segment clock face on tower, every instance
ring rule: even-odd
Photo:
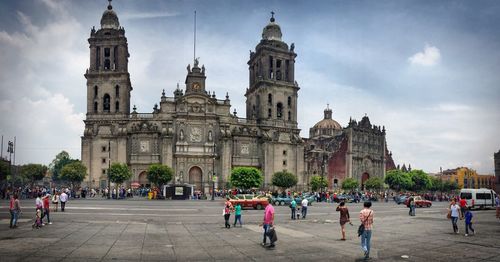
[[[192,84],[192,87],[193,91],[197,91],[196,92],[200,91],[201,87],[201,85],[197,82],[196,82]]]

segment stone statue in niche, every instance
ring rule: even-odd
[[[212,131],[209,131],[208,134],[208,141],[211,142],[213,141],[213,138]]]
[[[179,135],[179,139],[180,141],[184,141],[184,132],[181,128]]]
[[[241,146],[241,151],[240,151],[242,155],[248,155],[249,153],[249,146],[248,144],[244,144],[242,145]]]

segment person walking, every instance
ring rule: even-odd
[[[365,203],[364,201],[364,206],[363,210],[360,211],[359,216],[361,223],[364,227],[364,229],[361,235],[361,247],[364,252],[364,257],[365,259],[369,259],[370,251],[370,245],[372,233],[372,229],[374,214],[373,210],[371,208],[372,204],[370,201],[366,201]]]
[[[456,203],[455,199],[453,199],[450,205],[449,212],[450,212],[450,216],[452,223],[454,233],[458,234],[459,232],[458,225],[457,227],[457,222],[460,216],[460,206]]]
[[[460,211],[460,219],[463,219],[464,217],[465,211],[467,207],[467,203],[466,199],[462,198],[461,197],[459,201]]]
[[[472,222],[473,214],[470,207],[466,207],[466,210],[464,215],[465,219],[465,236],[468,236],[469,232],[469,228],[471,230],[473,235],[475,235],[475,231],[472,226]]]
[[[342,237],[341,240],[344,241],[346,240],[345,235],[345,224],[348,222],[350,222],[350,217],[348,209],[345,205],[345,201],[341,201],[339,205],[338,207],[337,205],[336,211],[340,212],[340,221]]]
[[[230,228],[230,222],[229,224],[230,214],[232,210],[232,205],[229,198],[230,197],[226,198],[226,201],[224,205],[223,213],[225,221],[225,228]]]
[[[412,211],[411,202],[413,201],[413,197],[411,197],[408,199],[407,206],[409,209],[408,215],[410,216],[412,215]]]
[[[49,204],[50,194],[46,194],[42,199],[43,203],[43,215],[42,219],[43,221],[43,217],[47,217],[47,222],[50,226],[52,223],[50,220],[50,208]]]
[[[10,228],[12,229],[17,228],[17,223],[19,215],[21,211],[20,202],[18,198],[18,195],[19,194],[15,193],[11,196],[10,202],[9,209],[11,215],[10,224]]]
[[[59,200],[61,203],[61,212],[65,212],[65,207],[66,203],[68,200],[68,196],[64,190],[63,190],[60,196],[59,195]]]
[[[275,213],[274,208],[270,202],[266,207],[264,213],[263,223],[259,225],[262,226],[264,230],[262,246],[266,246],[266,238],[269,237],[270,241],[270,245],[267,247],[271,248],[275,247],[272,237],[268,235],[268,232],[270,228],[274,226],[274,221]]]
[[[412,196],[412,198],[410,198],[410,216],[415,216],[416,206],[415,200]]]
[[[308,204],[308,202],[307,198],[303,197],[305,198],[301,201],[302,214],[302,218],[305,219],[307,214]]]
[[[58,208],[59,200],[59,195],[56,191],[52,197],[52,203],[54,206],[54,212],[57,212]]]
[[[292,199],[291,204],[290,202],[291,215],[291,219],[294,220],[296,219],[296,212],[297,204],[295,200],[296,199]]]
[[[233,227],[236,227],[236,223],[239,222],[241,228],[242,226],[241,214],[242,208],[240,203],[237,203],[235,207],[235,218],[234,222]]]

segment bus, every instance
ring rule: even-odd
[[[464,188],[466,189],[461,189],[460,193],[460,197],[461,199],[465,199],[467,201],[467,205],[471,207],[471,208],[475,208],[478,207],[482,209],[486,207],[495,207],[495,202],[496,194],[494,190],[482,188],[480,189],[474,189]]]

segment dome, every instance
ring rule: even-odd
[[[324,119],[315,124],[313,128],[318,129],[332,129],[341,130],[342,128],[340,124],[336,121],[332,119]]]
[[[273,40],[282,41],[281,39],[282,35],[280,26],[276,23],[275,24],[274,13],[275,12],[271,12],[272,16],[270,20],[270,23],[264,27],[262,35],[262,39],[267,40]]]
[[[332,111],[331,109],[327,107],[328,108],[324,110],[324,119],[320,121],[313,126],[314,129],[332,129],[341,130],[342,128],[340,124],[336,121],[332,119]]]
[[[104,29],[119,29],[119,21],[117,15],[112,9],[112,7],[110,3],[107,8],[104,12],[101,19],[101,28]]]

